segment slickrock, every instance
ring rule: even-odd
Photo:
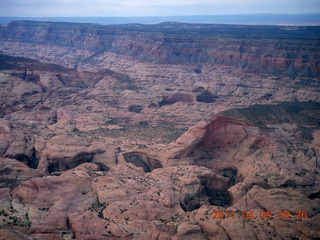
[[[261,171],[261,166],[248,174],[245,169],[258,163],[262,151],[268,152],[268,136],[264,136],[262,142],[260,130],[248,123],[222,117],[218,117],[209,123],[200,123],[171,145],[171,153],[178,152],[185,148],[193,150],[183,151],[185,155],[181,158],[175,154],[176,158],[169,161],[182,161],[186,157],[194,159],[193,166],[172,166],[162,158],[165,167],[151,168],[152,162],[146,153],[130,153],[130,159],[138,159],[127,163],[127,153],[120,153],[117,164],[110,170],[97,163],[84,163],[57,176],[52,176],[32,178],[10,189],[5,188],[1,191],[5,197],[1,202],[3,226],[10,230],[12,225],[19,225],[19,231],[31,237],[53,239],[77,238],[88,239],[118,238],[123,239],[155,239],[160,236],[175,239],[211,239],[218,238],[244,239],[248,236],[253,239],[258,239],[257,234],[269,237],[279,237],[283,238],[302,234],[307,237],[314,238],[319,236],[319,227],[316,220],[319,214],[319,202],[317,198],[312,199],[307,195],[308,189],[300,189],[298,183],[287,185],[272,185],[272,181],[266,183],[264,175],[252,177]],[[271,210],[274,215],[272,219],[244,219],[241,214],[234,219],[212,219],[213,210],[239,211],[251,209],[258,218],[261,210]],[[279,210],[289,210],[293,219],[297,216],[298,211],[307,211],[308,217],[297,222],[293,220],[279,220],[277,215]],[[252,164],[248,160],[224,162],[226,156],[240,149],[244,152],[238,158],[252,159]],[[285,174],[280,171],[270,172],[270,168],[267,173],[267,180],[279,176],[279,183]],[[47,151],[51,147],[59,147],[56,142],[60,142],[68,136],[62,136],[47,143]],[[76,145],[69,139],[70,148],[66,145],[67,152],[60,151],[61,156],[73,152],[72,147],[79,148],[81,144]],[[203,154],[193,154],[197,151],[202,152],[201,148],[207,148],[206,159],[202,159]],[[142,162],[153,171],[145,173]],[[291,228],[292,232],[284,230],[284,223]],[[318,176],[313,176],[314,181],[319,181]],[[266,163],[272,166],[272,158]],[[208,156],[215,154],[213,159]],[[216,152],[210,152],[211,147]],[[49,192],[51,197],[47,198]]]
[[[14,240],[27,240],[29,239],[28,236],[17,231],[5,229],[0,229],[0,239],[3,240],[11,239]]]
[[[314,132],[313,135],[312,147],[316,154],[319,159],[320,155],[320,131],[318,130]]]
[[[22,182],[27,180],[33,177],[41,176],[45,175],[44,174],[36,169],[31,168],[29,167],[25,164],[17,160],[12,159],[8,158],[0,158],[0,165],[1,163],[0,170],[1,175],[0,180],[1,178],[0,186],[3,187],[12,187],[17,185]]]
[[[165,239],[320,239],[320,185],[319,168],[320,146],[319,44],[319,27],[257,26],[248,27],[167,23],[156,25],[134,25],[108,26],[79,24],[32,22],[14,22],[0,28],[0,160],[0,239]]]
[[[49,173],[56,172],[64,171],[73,168],[78,165],[87,162],[91,162],[94,155],[101,152],[105,151],[97,146],[91,146],[89,145],[79,138],[69,135],[61,135],[50,138],[47,142],[45,148],[42,152],[42,158],[45,162],[41,164],[47,164],[48,171]]]
[[[2,156],[8,158],[15,159],[24,163],[32,168],[37,168],[38,164],[38,161],[35,150],[34,145],[35,140],[32,135],[28,134],[24,134],[24,133],[16,129],[10,129],[10,122],[6,121],[3,125],[5,132],[1,134],[0,140]]]

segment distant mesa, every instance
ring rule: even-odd
[[[56,46],[73,47],[84,50],[93,51],[97,54],[104,52],[109,52],[131,57],[138,61],[169,64],[197,64],[192,71],[198,75],[203,74],[204,70],[201,65],[213,63],[218,66],[232,66],[251,73],[264,73],[289,76],[294,78],[301,74],[306,77],[319,76],[319,26],[297,26],[289,28],[281,26],[264,26],[252,25],[248,26],[232,25],[206,24],[166,23],[149,25],[137,24],[109,25],[96,25],[92,24],[19,21],[13,21],[0,29],[0,39],[6,41],[12,41],[24,43],[51,44]],[[215,40],[222,37],[223,41]],[[0,61],[0,68],[4,65]]]

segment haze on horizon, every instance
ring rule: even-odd
[[[118,16],[122,17],[139,16],[178,16],[234,14],[248,14],[263,13],[286,14],[316,13],[320,13],[320,0],[288,0],[227,0],[223,1],[219,0],[127,0],[27,0],[14,0],[6,1],[0,0],[0,17],[111,17]]]

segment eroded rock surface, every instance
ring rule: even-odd
[[[3,236],[15,236],[22,240],[28,236],[41,239],[63,239],[67,238],[86,239],[118,238],[123,239],[154,239],[158,238],[181,239],[246,239],[248,235],[253,239],[262,239],[257,235],[271,238],[282,239],[296,236],[312,239],[320,237],[320,231],[318,222],[320,207],[318,195],[319,191],[319,166],[313,152],[314,141],[305,144],[303,153],[292,149],[293,153],[283,156],[283,149],[292,147],[278,136],[277,141],[271,138],[276,130],[266,131],[243,120],[218,116],[209,123],[202,122],[192,128],[175,141],[157,151],[145,148],[135,152],[124,152],[120,149],[116,150],[115,162],[108,167],[101,162],[96,164],[92,155],[92,163],[77,162],[71,169],[59,169],[59,176],[41,176],[39,170],[31,169],[20,162],[21,170],[17,171],[18,164],[9,163],[9,159],[3,159],[4,168],[1,173],[9,179],[17,176],[18,183],[4,185],[2,189],[1,212],[2,226],[5,230]],[[68,152],[60,151],[61,156],[71,154],[77,149],[81,152],[81,142],[74,143],[64,135],[59,142],[64,138],[73,148],[65,146]],[[214,219],[214,210],[233,212],[234,217]],[[274,216],[269,219],[261,219],[260,213],[268,210]],[[286,210],[291,215],[286,219],[280,219],[278,214]],[[49,139],[43,152],[50,151],[52,144]],[[292,161],[292,154],[300,154],[299,161]],[[298,137],[302,138],[301,133],[293,131]],[[21,176],[22,168],[27,177]],[[255,217],[243,213],[252,212]],[[57,149],[62,148],[53,144]]]
[[[278,31],[273,36],[266,26],[261,31],[268,36],[262,50],[261,39],[254,31],[229,26],[234,32],[224,39],[210,31],[214,28],[223,35],[221,27],[193,26],[194,36],[190,36],[180,27],[173,23],[161,24],[151,31],[147,26],[136,26],[106,27],[95,25],[16,22],[2,28],[0,50],[19,57],[0,55],[0,239],[233,239],[320,239],[320,179],[319,175],[320,137],[319,71],[317,63],[319,58],[317,28],[269,27]],[[58,30],[62,33],[71,25],[73,30],[65,34],[56,34]],[[304,32],[310,34],[296,40]],[[250,34],[241,39],[238,34]],[[40,61],[22,58],[26,56]]]

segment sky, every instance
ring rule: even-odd
[[[272,13],[296,14],[299,13],[320,13],[320,0],[0,0],[0,16],[21,17],[98,17],[121,16],[174,16],[207,15],[234,14]]]

